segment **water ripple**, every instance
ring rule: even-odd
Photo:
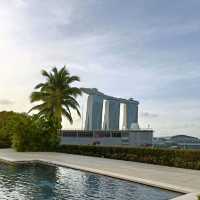
[[[120,180],[108,177],[66,168],[49,166],[40,164],[24,165],[18,165],[14,166],[0,163],[0,200],[18,200],[16,199],[24,200],[60,200],[64,199],[71,200],[167,200],[179,196],[180,194],[159,189],[135,183]]]

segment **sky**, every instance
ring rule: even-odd
[[[140,102],[139,109],[139,118],[140,126],[146,128],[149,124],[155,130],[154,136],[168,136],[178,134],[186,134],[200,137],[200,58],[199,54],[200,50],[200,0],[175,0],[171,1],[159,0],[81,0],[48,0],[44,1],[38,0],[0,0],[0,111],[7,110],[13,110],[19,112],[27,112],[31,107],[29,97],[35,85],[44,80],[41,75],[42,69],[50,70],[53,66],[61,67],[65,64],[72,74],[80,76],[81,81],[77,86],[96,88],[105,93],[113,96],[127,98],[132,97]],[[71,127],[64,119],[63,128],[80,128],[82,120],[74,115],[74,123]]]

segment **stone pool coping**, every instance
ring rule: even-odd
[[[30,163],[37,162],[46,164],[59,166],[71,168],[99,174],[134,182],[156,187],[181,193],[186,194],[174,199],[175,200],[197,200],[197,194],[200,190],[200,184],[198,185],[196,184],[200,183],[200,171],[195,170],[191,170],[176,168],[167,167],[163,166],[139,163],[101,158],[76,155],[62,153],[48,152],[28,152],[24,153],[16,152],[11,149],[0,149],[0,160],[4,162],[15,163]],[[178,176],[175,179],[174,176]],[[195,176],[195,182],[193,181]],[[158,181],[160,177],[161,181]]]

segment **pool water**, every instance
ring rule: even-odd
[[[0,163],[0,200],[6,199],[33,200],[60,200],[64,199],[71,200],[168,200],[176,197],[182,194],[173,192],[126,181],[119,180],[117,179],[72,169],[68,168],[50,166],[42,164],[24,164],[10,165]]]

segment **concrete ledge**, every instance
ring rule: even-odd
[[[132,176],[120,175],[122,174],[114,173],[109,171],[103,170],[101,170],[85,167],[80,166],[76,165],[71,165],[60,162],[50,161],[42,159],[43,160],[38,160],[38,161],[43,163],[53,165],[51,164],[58,166],[66,167],[70,168],[94,173],[111,177],[123,180],[134,182],[146,185],[155,187],[172,191],[182,193],[184,194],[189,193],[190,190],[186,188],[177,187],[172,185],[162,183],[149,180],[144,180],[146,179],[139,178]]]
[[[191,194],[187,194],[173,199],[171,200],[197,200],[197,195],[199,194],[195,193],[189,193]]]

